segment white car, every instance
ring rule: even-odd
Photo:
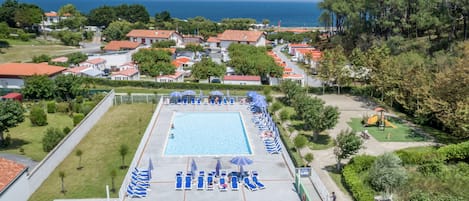
[[[298,60],[299,59],[295,56],[292,56],[291,59],[292,62],[297,62]]]

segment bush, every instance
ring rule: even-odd
[[[81,106],[81,110],[80,113],[82,113],[86,116],[94,107],[95,106],[94,102],[86,102]]]
[[[47,103],[47,113],[55,113],[57,109],[56,103],[55,101],[51,101]]]
[[[68,135],[66,134],[70,133],[71,129],[68,127],[64,127],[63,131],[64,135]]]
[[[44,108],[42,108],[38,106],[34,106],[31,111],[29,117],[32,124],[32,125],[37,126],[42,126],[47,125],[47,116],[43,109]]]
[[[272,104],[271,108],[270,108],[273,113],[277,112],[279,109],[283,107],[282,103],[278,102],[276,102]]]
[[[272,88],[270,86],[266,86],[265,88],[264,86],[263,92],[265,96],[270,96],[272,91]]]
[[[74,114],[73,115],[73,121],[75,127],[77,124],[78,124],[84,119],[85,115],[81,113],[76,113]]]
[[[285,109],[283,109],[282,111],[281,109],[279,116],[280,114],[280,119],[283,121],[287,120],[291,117],[290,116],[289,112]]]
[[[421,165],[417,168],[417,171],[426,176],[434,175],[438,175],[442,173],[444,168],[444,164],[442,163],[438,163],[434,162],[436,163],[428,163]]]
[[[82,109],[82,104],[77,102],[72,102],[72,111],[76,113],[81,113]]]
[[[68,113],[69,111],[69,103],[65,102],[59,102],[61,103],[57,103],[56,107],[56,111],[62,113]]]
[[[374,191],[369,187],[365,185],[364,180],[360,177],[359,173],[368,170],[373,164],[376,157],[364,155],[360,156],[357,156],[351,159],[348,165],[344,166],[342,173],[345,184],[348,189],[352,194],[355,200],[360,201],[374,201]]]
[[[269,103],[271,103],[273,99],[273,97],[269,95],[270,96],[266,96],[266,101]]]
[[[46,133],[42,140],[43,149],[45,152],[49,152],[50,151],[62,140],[65,135],[64,134],[60,129],[56,128],[48,128],[46,131]]]
[[[440,148],[437,152],[443,156],[445,160],[452,161],[468,161],[469,159],[469,141],[468,141],[457,144],[453,144],[445,146]]]
[[[428,163],[439,162],[445,161],[444,160],[444,155],[439,153],[434,149],[415,150],[409,149],[411,150],[400,150],[396,152],[396,153],[402,161],[404,165],[420,165]]]

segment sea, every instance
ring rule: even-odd
[[[268,19],[271,25],[285,27],[314,27],[319,26],[318,19],[321,12],[319,5],[318,0],[246,0],[239,1],[231,0],[19,0],[20,3],[31,3],[39,6],[45,11],[56,11],[62,6],[69,3],[75,5],[78,10],[83,13],[89,13],[90,10],[105,5],[113,6],[123,4],[139,4],[144,5],[151,16],[163,11],[169,11],[172,18],[186,19],[201,16],[211,20],[218,22],[225,18],[251,18],[256,19],[257,23],[261,23],[263,19]]]

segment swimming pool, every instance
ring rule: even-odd
[[[169,156],[184,155],[198,156],[201,155],[233,155],[252,154],[251,149],[246,134],[243,121],[240,113],[232,112],[175,112],[173,120],[174,129],[171,129],[169,133],[164,154]],[[174,137],[170,137],[172,133]]]

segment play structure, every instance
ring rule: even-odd
[[[374,111],[379,112],[379,114],[375,114],[368,118],[365,123],[365,126],[378,126],[378,127],[383,129],[383,131],[385,127],[397,128],[397,127],[386,119],[384,114],[385,110],[382,108],[379,107],[374,109],[376,110]]]

